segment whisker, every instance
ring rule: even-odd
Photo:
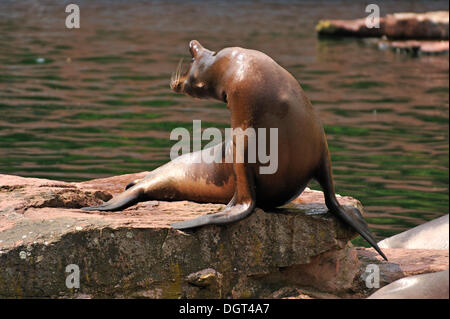
[[[181,58],[178,64],[177,71],[177,80],[178,82],[181,77],[181,73],[182,69],[183,58]]]
[[[182,67],[183,57],[178,63],[176,70],[171,75],[170,82],[170,86],[172,89],[176,87],[178,84],[181,77]]]

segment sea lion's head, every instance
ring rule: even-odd
[[[192,40],[189,44],[189,48],[192,58],[189,68],[186,73],[182,74],[182,60],[178,65],[176,72],[172,76],[170,84],[172,90],[178,93],[184,93],[197,98],[217,98],[216,86],[217,78],[214,70],[213,65],[216,60],[216,53],[205,48],[196,40]]]

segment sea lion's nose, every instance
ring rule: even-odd
[[[175,89],[175,91],[179,93],[180,92],[182,91],[182,82],[180,81],[176,84]]]
[[[172,81],[170,84],[171,89],[177,93],[179,93],[181,88],[180,82],[178,81]]]
[[[181,93],[183,92],[184,84],[184,80],[180,79],[175,79],[171,81],[170,86],[173,91],[177,93]]]

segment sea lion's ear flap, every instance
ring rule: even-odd
[[[195,58],[200,52],[200,51],[204,49],[202,45],[196,40],[192,40],[191,42],[190,40],[189,46],[190,52],[193,58]]]

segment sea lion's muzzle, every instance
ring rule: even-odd
[[[184,84],[183,81],[175,80],[173,82],[172,80],[170,86],[173,91],[177,93],[183,93]]]
[[[178,64],[176,71],[172,74],[170,84],[171,89],[177,93],[181,93],[184,92],[184,84],[186,79],[186,75],[182,75],[181,73],[182,67],[182,58]]]

